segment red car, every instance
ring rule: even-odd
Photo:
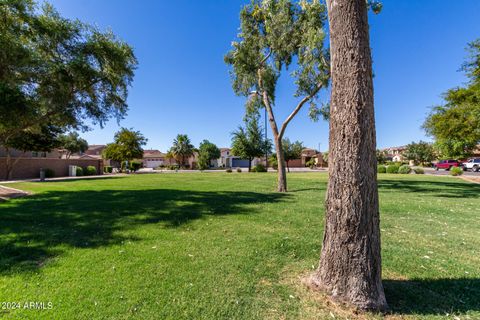
[[[462,163],[456,160],[448,159],[450,160],[441,160],[437,163],[435,165],[435,170],[444,169],[448,171],[449,170],[453,167],[461,167]]]

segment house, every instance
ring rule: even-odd
[[[166,154],[163,153],[158,150],[144,150],[143,159],[143,166],[146,168],[156,168],[158,167],[166,164]]]
[[[68,176],[69,172],[69,166],[73,165],[83,167],[94,166],[100,175],[103,171],[103,163],[100,159],[84,158],[80,158],[80,157],[68,159],[62,158],[62,151],[55,149],[50,152],[41,152],[29,151],[25,152],[13,149],[9,151],[10,161],[8,160],[6,149],[0,146],[0,179],[8,178],[15,179],[23,179],[38,178],[40,173],[41,169],[49,169],[54,175],[56,177]]]
[[[386,155],[386,159],[389,161],[400,162],[407,160],[406,159],[403,155],[403,154],[406,150],[407,149],[406,146],[401,146],[397,147],[391,147],[383,149],[380,151],[384,151]]]

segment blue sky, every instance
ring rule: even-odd
[[[241,123],[244,112],[244,98],[234,96],[227,67],[222,60],[238,30],[240,7],[248,1],[240,0],[141,0],[52,0],[51,2],[64,16],[95,24],[102,29],[110,28],[120,37],[134,47],[139,65],[129,97],[130,110],[126,118],[119,125],[140,130],[149,140],[147,147],[167,151],[177,133],[187,133],[196,146],[205,138],[222,147],[230,145],[230,133]],[[480,1],[472,0],[440,1],[436,0],[383,0],[384,7],[380,15],[370,15],[370,30],[374,64],[375,103],[378,147],[396,146],[426,138],[420,127],[431,106],[441,103],[441,93],[466,81],[464,75],[458,71],[466,56],[465,48],[468,42],[480,37]],[[322,121],[315,123],[308,119],[306,108],[289,125],[286,136],[293,140],[302,140],[306,146],[327,150],[328,142],[328,123]],[[276,112],[279,120],[284,119],[296,103],[290,78],[286,76],[279,84]],[[81,134],[92,144],[103,144],[111,141],[119,127],[113,119],[102,129],[95,127],[92,131]]]

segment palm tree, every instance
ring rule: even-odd
[[[181,166],[186,166],[185,160],[194,154],[194,146],[192,145],[190,140],[186,134],[178,134],[176,138],[174,140],[172,148],[170,150],[175,157],[181,159]]]

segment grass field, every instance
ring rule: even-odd
[[[275,174],[221,173],[139,175],[106,179],[17,184],[11,186],[34,192],[32,196],[0,204],[0,302],[51,302],[54,308],[45,310],[0,310],[0,318],[15,319],[283,319],[381,318],[381,315],[356,315],[326,302],[321,295],[308,290],[300,280],[317,267],[323,231],[324,199],[328,175],[319,173],[297,173],[289,175],[289,194],[274,193]],[[480,319],[480,186],[449,177],[380,175],[379,187],[380,193],[384,284],[393,319]]]

